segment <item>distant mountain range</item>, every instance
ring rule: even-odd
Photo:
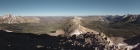
[[[136,23],[140,23],[140,15],[134,15],[128,14],[124,16],[124,19],[123,17],[121,21],[126,22],[131,22]]]
[[[108,16],[94,16],[82,17],[84,19],[90,21],[101,21],[110,23],[123,22],[137,23],[138,25],[140,22],[140,15],[132,14],[126,14],[122,16],[115,15],[117,16],[110,16],[112,15]]]
[[[111,23],[120,22],[125,22],[138,23],[136,24],[140,23],[140,22],[139,18],[140,20],[140,15],[130,14],[126,14],[122,16],[115,15],[117,16],[106,15],[108,16],[86,16],[82,17],[84,16],[80,17],[84,19],[81,20],[95,21],[99,21]],[[21,16],[15,16],[11,14],[7,14],[5,15],[0,17],[0,23],[6,23],[10,24],[15,23],[41,23],[39,22],[43,20],[43,22],[45,17],[39,17],[31,16],[33,17],[25,16],[27,17],[23,16],[25,17]],[[53,18],[54,18],[55,21],[57,18],[59,21],[60,18],[68,18],[70,17],[66,17],[62,16],[63,17],[56,17],[56,18],[56,19],[55,18],[55,17],[47,17],[48,18],[49,18],[48,20],[45,21],[47,21]]]
[[[25,17],[19,16],[15,16],[11,14],[7,14],[1,17],[0,18],[0,23],[6,23],[10,24],[17,23],[40,23],[40,19],[35,17]]]

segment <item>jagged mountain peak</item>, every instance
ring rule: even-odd
[[[129,16],[129,14],[125,14],[122,19],[123,19]]]

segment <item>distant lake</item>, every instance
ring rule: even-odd
[[[16,28],[16,30],[23,30],[23,28]]]

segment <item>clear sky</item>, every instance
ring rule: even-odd
[[[132,14],[140,14],[140,0],[0,0],[0,15],[9,14],[19,15],[28,16],[62,16],[77,15],[81,15],[79,16],[84,15],[117,15]]]

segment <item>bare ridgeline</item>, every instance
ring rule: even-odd
[[[17,23],[39,23],[40,19],[39,18],[31,17],[25,17],[19,16],[15,16],[11,14],[7,14],[1,17],[0,18],[0,23],[6,23],[10,24]]]
[[[139,18],[140,16],[138,15],[128,15],[128,14],[122,17],[118,16],[119,17],[115,16],[109,17],[111,16],[105,17],[74,17],[75,18],[67,17],[57,17],[59,20],[66,21],[65,19],[69,18],[68,22],[65,24],[64,29],[62,29],[58,31],[53,31],[53,33],[37,35],[29,33],[16,33],[13,31],[7,29],[7,31],[5,28],[1,28],[2,31],[0,31],[0,49],[3,50],[135,50],[139,49],[139,43],[138,43],[134,45],[128,45],[128,44],[123,42],[115,43],[114,44],[115,40],[114,41],[110,39],[111,38],[107,36],[102,32],[98,32],[94,30],[87,28],[81,25],[81,21],[85,20],[84,21],[88,20],[92,21],[92,20],[96,21],[100,21],[110,23],[119,21],[123,21],[139,23],[138,17]],[[34,17],[24,17],[9,15],[5,15],[2,17],[0,17],[0,22],[1,24],[6,23],[11,24],[32,23],[42,23],[41,19],[42,21],[42,18],[44,23],[45,19],[43,18],[49,18],[48,20],[52,17],[38,17],[40,18]],[[57,19],[56,21],[58,21]],[[114,20],[115,19],[117,20]],[[58,33],[55,33],[56,32]]]

